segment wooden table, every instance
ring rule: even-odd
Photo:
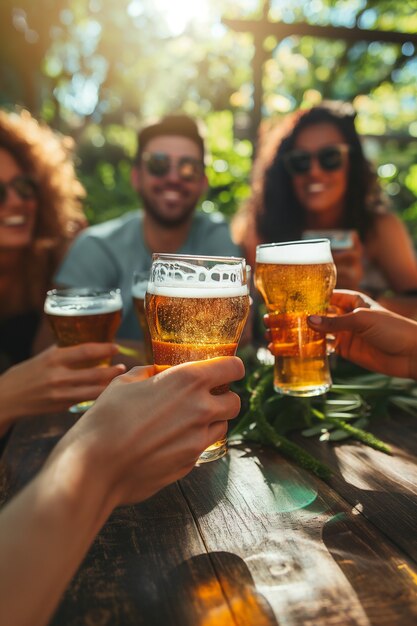
[[[393,445],[393,458],[356,443],[329,444],[303,439],[303,444],[335,470],[330,486],[285,460],[273,450],[242,445],[233,447],[226,458],[196,469],[186,478],[167,488],[145,503],[116,510],[97,538],[64,597],[52,622],[53,626],[255,626],[416,625],[417,619],[417,427],[416,420],[403,417],[379,424],[375,432]],[[1,461],[0,496],[2,503],[15,494],[35,473],[72,418],[67,415],[37,418],[16,426]]]

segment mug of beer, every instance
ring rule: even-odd
[[[54,289],[47,292],[44,308],[45,313],[54,333],[57,343],[61,347],[71,346],[89,342],[105,343],[113,341],[117,330],[120,324],[122,315],[122,301],[119,289],[110,290],[83,288],[68,288],[66,289]],[[70,407],[69,412],[74,413],[83,413],[94,404],[94,400],[86,400]],[[110,365],[110,359],[88,361],[82,364],[83,368],[100,366],[105,367]]]
[[[161,371],[171,366],[185,362],[208,359],[219,356],[231,356],[235,354],[249,311],[249,293],[246,272],[246,264],[244,258],[159,254],[154,254],[145,302],[145,309],[152,341],[154,363],[157,370]],[[205,449],[199,459],[198,464],[215,460],[225,455],[227,451],[227,437]],[[211,393],[224,393],[228,386],[214,389]]]
[[[134,271],[132,289],[132,295],[134,307],[143,335],[145,358],[145,363],[149,364],[153,364],[153,356],[151,339],[148,324],[145,313],[145,297],[147,289],[149,277],[149,271]]]
[[[265,302],[269,315],[271,335],[275,359],[274,378],[274,388],[281,394],[303,397],[315,396],[325,393],[332,384],[328,363],[326,345],[326,336],[311,329],[307,323],[307,316],[313,314],[325,314],[329,305],[329,300],[336,282],[336,270],[331,253],[329,240],[325,239],[300,241],[259,245],[256,250],[256,260],[255,283]]]

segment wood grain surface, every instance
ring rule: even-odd
[[[390,457],[355,443],[331,445],[303,438],[301,442],[335,469],[329,486],[291,463],[269,448],[234,446],[224,459],[196,468],[185,478],[142,504],[117,509],[99,534],[65,594],[52,622],[53,626],[346,626],[414,626],[417,622],[416,514],[417,442],[412,421],[405,418],[379,424],[377,434],[393,444],[394,456]],[[0,502],[6,502],[36,473],[60,436],[71,425],[73,418],[65,414],[24,421],[14,429],[0,464]]]

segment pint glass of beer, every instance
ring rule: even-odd
[[[269,314],[271,334],[275,359],[274,384],[276,391],[282,394],[304,397],[319,395],[325,392],[331,385],[331,380],[326,351],[326,336],[313,330],[307,325],[307,316],[313,314],[326,314],[331,294],[336,282],[336,270],[331,253],[329,240],[325,239],[312,240],[260,245],[256,251],[256,261],[255,284],[263,297]]]
[[[44,306],[44,310],[54,333],[58,345],[62,347],[75,345],[88,342],[113,342],[122,314],[122,301],[119,289],[109,290],[82,288],[67,288],[48,291]],[[70,413],[81,413],[90,408],[94,401],[86,400],[70,407]],[[82,368],[101,366],[105,367],[110,365],[110,359],[91,360],[82,364]]]
[[[156,368],[161,371],[173,365],[191,361],[208,359],[213,357],[234,355],[249,311],[249,296],[245,260],[241,258],[225,257],[211,257],[159,254],[154,254],[145,302],[145,309],[152,341],[154,361]],[[227,437],[215,443],[201,454],[198,464],[218,459],[227,453]],[[224,393],[228,386],[214,389],[211,393]]]
[[[149,328],[145,313],[145,297],[149,279],[149,271],[135,271],[133,275],[132,294],[134,307],[143,335],[145,357],[145,361],[148,365],[153,363],[153,356],[151,339],[149,331]]]

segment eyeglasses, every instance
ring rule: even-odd
[[[142,160],[149,174],[156,177],[161,178],[167,175],[170,171],[173,165],[173,160],[175,165],[177,175],[182,180],[188,182],[196,181],[202,176],[204,169],[204,165],[202,161],[190,156],[184,156],[175,161],[171,156],[165,153],[159,152],[152,153],[144,152],[142,155]]]
[[[311,168],[313,158],[317,160],[322,170],[327,171],[335,171],[341,168],[345,162],[346,157],[350,150],[350,146],[345,144],[341,144],[323,147],[315,152],[311,152],[303,150],[294,150],[284,155],[283,158],[285,165],[290,174],[297,175],[305,174],[309,172]]]
[[[19,175],[7,182],[0,181],[0,206],[6,202],[8,192],[9,187],[23,200],[28,200],[36,197],[37,187],[36,182],[31,177],[24,175]]]

